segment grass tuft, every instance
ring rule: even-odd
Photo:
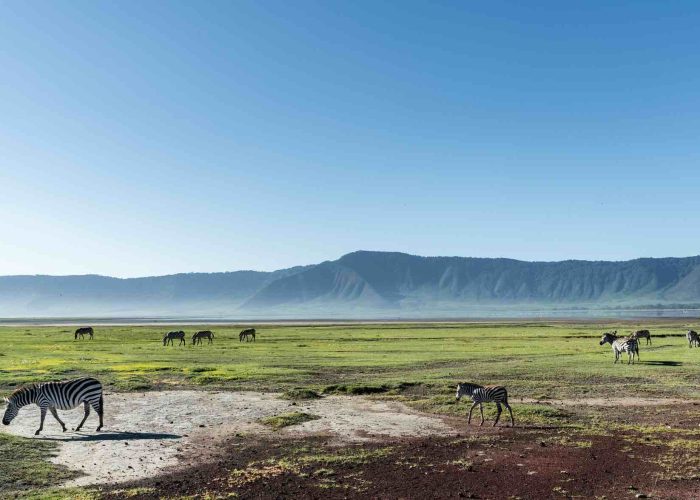
[[[301,424],[305,422],[320,419],[320,417],[318,416],[302,412],[291,412],[260,419],[260,422],[276,429],[280,429],[286,427]]]
[[[293,400],[310,400],[322,398],[320,397],[322,396],[315,391],[310,389],[296,388],[284,392],[282,396],[284,399]]]

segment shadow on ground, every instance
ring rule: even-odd
[[[674,361],[665,361],[655,360],[653,361],[639,361],[636,363],[641,364],[651,365],[662,366],[682,366],[683,364],[682,362]]]
[[[53,436],[49,437],[44,437],[40,436],[36,439],[50,441],[68,442],[73,441],[119,441],[150,440],[180,439],[182,436],[176,434],[162,433],[136,432],[102,432],[93,434],[73,434],[57,437]]]

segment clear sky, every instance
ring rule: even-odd
[[[520,2],[234,1],[181,2],[25,1],[3,1],[0,28],[0,274],[105,274],[124,277],[194,271],[267,270],[331,259],[357,249],[404,251],[423,255],[502,256],[529,260],[602,259],[700,254],[700,3],[643,1]]]

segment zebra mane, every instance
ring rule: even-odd
[[[458,384],[460,388],[462,387],[466,388],[469,392],[471,394],[474,390],[484,387],[482,386],[474,383],[464,382]]]
[[[32,384],[28,386],[21,387],[12,392],[8,399],[12,400],[18,396],[28,393],[35,390],[37,388],[37,384]]]

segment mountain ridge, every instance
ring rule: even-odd
[[[644,304],[700,303],[700,256],[632,259],[625,261],[592,261],[571,259],[562,261],[527,261],[505,258],[464,257],[448,256],[425,257],[399,252],[383,252],[360,250],[342,256],[336,260],[272,271],[232,271],[213,273],[179,273],[161,276],[130,278],[115,278],[96,274],[59,276],[45,275],[0,276],[0,317],[115,315],[145,316],[150,315],[205,315],[293,317],[363,316],[457,314],[474,307],[560,307],[571,306],[602,307],[637,306]]]

